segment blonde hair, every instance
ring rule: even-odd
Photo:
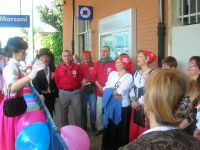
[[[182,99],[186,96],[191,96],[195,93],[189,93],[190,82],[188,77],[179,71],[177,70],[156,70],[149,76],[145,84],[144,104],[145,110],[147,113],[149,112],[153,113],[156,117],[156,121],[159,123],[168,124],[177,124],[181,122],[184,118],[181,118],[175,117],[174,113],[176,110],[178,105]]]

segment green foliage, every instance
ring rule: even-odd
[[[47,6],[38,6],[38,8],[37,8],[40,15],[40,20],[45,23],[50,25],[56,29],[57,31],[62,32],[63,21],[62,20],[62,10],[60,6],[59,7],[59,2],[56,0],[54,0],[51,2],[52,8],[48,8]]]
[[[59,63],[61,58],[60,58],[62,50],[62,41],[63,43],[62,33],[60,32],[56,32],[58,33],[54,33],[49,35],[44,38],[43,37],[42,43],[43,47],[45,47],[50,48],[50,49],[53,53],[55,57],[55,64],[58,64]]]
[[[55,28],[58,32],[51,34],[46,37],[43,38],[42,43],[43,47],[45,47],[50,48],[50,49],[53,53],[55,57],[55,64],[57,64],[60,62],[60,58],[63,47],[62,45],[63,39],[62,29],[63,24],[62,17],[62,10],[61,6],[59,6],[60,1],[56,0],[52,0],[51,5],[52,6],[51,8],[40,6],[37,8],[40,15],[40,20],[45,23],[49,25],[50,25]]]

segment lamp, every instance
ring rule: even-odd
[[[60,6],[64,6],[66,2],[65,0],[61,0],[60,2]]]

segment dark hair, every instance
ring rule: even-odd
[[[103,46],[103,48],[107,48],[109,51],[110,53],[110,47],[108,46]]]
[[[192,62],[190,61],[195,60],[196,64],[200,70],[200,56],[192,56],[191,58],[190,56],[189,62]],[[200,90],[200,73],[196,81],[198,87]]]
[[[169,68],[175,67],[173,68],[177,68],[177,62],[176,58],[175,58],[172,56],[168,56],[162,60],[162,64],[167,64],[167,65],[171,67]]]
[[[40,51],[39,52],[36,56],[37,59],[38,57],[38,60],[41,56],[46,55],[50,57],[51,57],[51,52],[49,48],[42,48],[38,50]]]
[[[9,38],[7,42],[7,44],[4,48],[5,54],[7,57],[11,58],[13,53],[17,53],[23,50],[26,50],[28,48],[28,44],[27,42],[22,39],[24,38],[18,37],[17,36],[15,37]]]

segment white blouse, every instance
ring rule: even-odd
[[[157,127],[151,128],[145,131],[142,135],[145,134],[156,131],[166,131],[175,129],[179,129],[179,127],[175,126],[159,126]]]
[[[117,91],[117,93],[121,95],[122,97],[122,107],[126,107],[130,105],[129,93],[131,88],[131,86],[133,79],[132,75],[129,73],[124,74],[122,77],[120,77],[117,71],[113,71],[109,74],[108,79],[104,88],[104,91],[106,87],[107,88],[115,87]]]
[[[139,88],[141,91],[141,88],[144,88],[145,82],[148,76],[148,75],[145,76],[141,74],[140,70],[137,70],[134,75],[133,78],[133,83],[132,88],[130,92],[130,97],[133,98],[131,97],[136,97],[138,98],[138,102],[142,105],[144,104],[144,95],[138,95],[142,93],[139,93]],[[136,88],[137,89],[134,89],[134,85]]]
[[[4,89],[3,89],[5,94],[7,95],[7,91],[8,85],[13,83],[19,79],[19,78],[23,76],[23,74],[19,68],[20,64],[20,62],[18,60],[11,58],[3,70],[3,73],[4,83],[5,81],[4,85]],[[11,93],[10,96],[16,96],[17,93]]]

